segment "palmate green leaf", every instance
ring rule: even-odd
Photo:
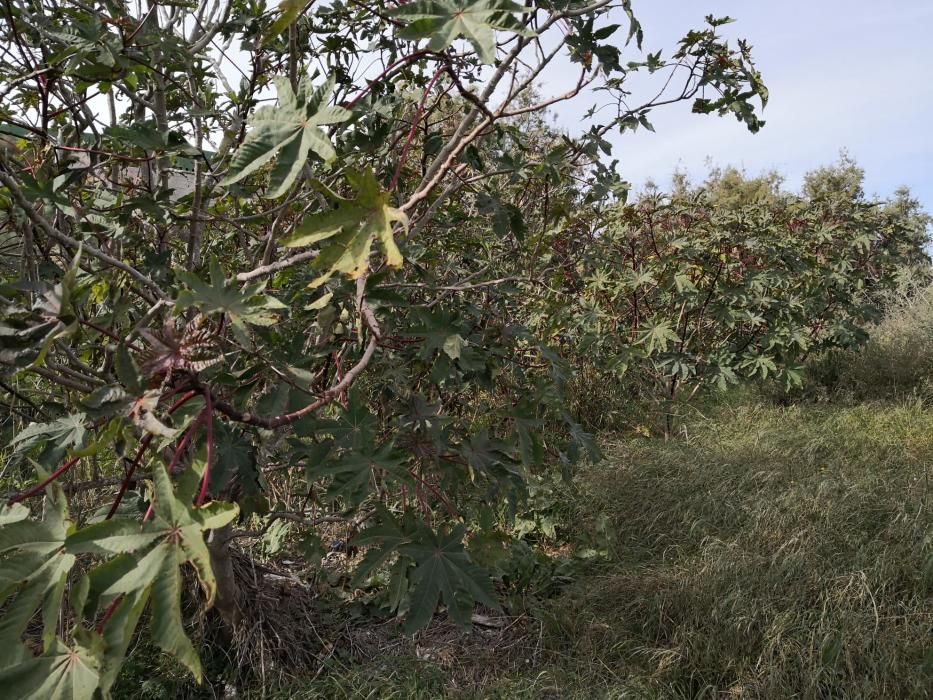
[[[524,12],[524,8],[511,0],[413,0],[389,12],[392,17],[411,21],[399,32],[402,38],[410,39],[431,38],[427,48],[439,52],[447,49],[456,38],[463,37],[473,46],[483,63],[492,64],[495,60],[495,29],[522,32],[522,26],[514,14]]]
[[[152,638],[163,651],[173,655],[190,670],[193,675],[200,681],[202,673],[199,657],[184,629],[181,607],[182,581],[180,567],[185,559],[178,547],[164,544],[153,550],[155,556],[161,557],[162,563],[152,583],[151,591],[152,601]],[[208,553],[199,530],[197,537],[203,550],[200,554],[200,567],[197,560],[193,561],[198,569],[202,584],[209,583],[212,600],[214,591],[213,576],[205,577],[204,571],[210,573]]]
[[[54,641],[62,595],[68,574],[75,562],[74,556],[57,551],[44,560],[34,554],[19,555],[3,561],[2,565],[7,572],[6,590],[4,598],[11,592],[15,592],[15,597],[6,606],[0,621],[0,668],[5,668],[22,656],[21,636],[38,609],[42,610],[43,632],[42,636],[44,648]],[[14,576],[22,580],[10,584],[8,580]]]
[[[9,445],[17,447],[17,451],[24,451],[41,442],[50,442],[62,450],[79,448],[83,445],[87,432],[85,426],[85,421],[87,417],[83,412],[69,415],[48,423],[33,423],[13,437]]]
[[[766,379],[770,374],[776,374],[778,370],[776,363],[772,358],[762,354],[759,354],[748,357],[741,362],[740,367],[746,372],[749,377],[753,377],[758,376],[762,379]]]
[[[246,493],[254,493],[258,488],[262,477],[258,467],[256,452],[253,445],[237,427],[220,422],[214,425],[215,440],[214,451],[215,461],[212,467],[210,489],[211,493],[219,493],[235,480],[239,483],[239,487]]]
[[[342,410],[336,419],[323,425],[321,431],[332,435],[337,446],[357,451],[371,448],[375,443],[379,425],[377,419],[368,408],[357,386],[350,389],[346,408]]]
[[[381,566],[389,560],[397,551],[400,546],[411,542],[411,537],[402,529],[401,525],[384,506],[378,505],[376,517],[377,524],[371,526],[359,534],[352,542],[353,546],[367,547],[366,554],[354,573],[353,586],[360,586]]]
[[[412,540],[411,536],[406,533],[402,523],[382,504],[376,504],[374,518],[375,524],[371,525],[357,535],[352,542],[353,546],[366,547],[372,547],[379,545],[393,551],[399,546]]]
[[[436,309],[415,309],[412,315],[417,323],[399,334],[405,337],[415,337],[422,338],[419,354],[422,359],[429,359],[434,352],[443,352],[451,357],[450,352],[457,341],[449,340],[454,336],[461,338],[459,331],[461,330],[458,320],[450,312]],[[458,356],[463,344],[459,343],[456,348]]]
[[[267,197],[274,198],[285,194],[296,180],[306,162],[310,152],[314,152],[327,163],[336,159],[336,153],[322,126],[344,122],[352,116],[348,110],[327,104],[334,87],[334,77],[315,90],[308,75],[300,80],[297,95],[286,78],[274,78],[279,102],[276,107],[266,106],[257,110],[250,122],[251,128],[241,146],[232,157],[226,177],[221,181],[221,185],[229,185],[242,180],[278,155],[278,160],[271,174]]]
[[[669,320],[655,320],[644,325],[639,334],[637,344],[644,344],[646,351],[649,355],[657,349],[663,352],[667,350],[669,344],[679,342],[679,337]]]
[[[119,553],[116,557],[90,571],[89,605],[103,605],[121,595],[142,595],[148,590],[152,600],[152,638],[159,647],[175,656],[200,680],[201,666],[197,653],[184,631],[180,605],[182,582],[180,567],[187,563],[194,567],[204,591],[207,605],[212,605],[216,587],[203,534],[204,530],[222,527],[236,517],[239,508],[234,504],[212,503],[198,509],[189,506],[198,474],[188,473],[175,490],[164,467],[159,464],[154,470],[154,518],[148,523],[113,520],[89,526],[72,534],[65,543],[69,553]]]
[[[162,542],[142,557],[135,557],[128,554],[117,557],[90,573],[92,601],[102,604],[110,602],[121,595],[140,595],[151,596],[153,624],[151,631],[153,641],[165,651],[176,656],[198,680],[201,676],[201,666],[197,653],[184,631],[180,601],[182,583],[180,567],[186,559],[181,546],[175,542]],[[204,575],[208,560],[204,559],[199,567],[202,583],[208,583],[213,594],[213,578]],[[182,533],[181,537],[192,537],[191,531]]]
[[[183,290],[177,295],[176,306],[179,310],[193,306],[205,314],[222,313],[227,315],[235,331],[242,336],[246,336],[246,324],[261,326],[273,326],[280,318],[276,312],[287,307],[275,298],[262,293],[265,285],[261,283],[247,286],[241,290],[235,279],[227,279],[217,259],[211,259],[210,264],[210,281],[206,282],[195,274],[182,270],[176,271],[176,277],[189,286],[190,290]]]
[[[435,533],[424,528],[420,541],[403,544],[398,548],[400,553],[414,560],[416,565],[410,576],[415,585],[404,630],[411,633],[426,626],[430,621],[440,599],[445,604],[452,619],[463,628],[470,625],[474,605],[478,602],[495,609],[499,608],[489,576],[471,560],[463,545],[465,527],[461,525],[446,533]]]
[[[134,633],[141,615],[149,599],[149,589],[144,589],[123,597],[117,605],[104,629],[103,636],[105,648],[99,684],[101,693],[104,698],[110,698],[110,689],[116,680],[128,648],[133,639]]]
[[[101,666],[103,652],[101,640],[96,636],[90,636],[90,644],[86,646],[77,641],[72,648],[57,639],[46,653],[38,657],[26,657],[16,664],[0,670],[0,686],[3,690],[4,697],[34,700],[91,700],[100,684]]]
[[[325,461],[318,465],[307,467],[306,474],[308,478],[315,481],[323,477],[330,477],[330,483],[327,489],[328,496],[335,497],[339,496],[354,504],[361,504],[373,489],[373,478],[374,470],[381,470],[393,475],[400,475],[405,471],[401,468],[402,460],[393,450],[391,445],[379,447],[372,445],[363,448],[347,452],[338,458]]]
[[[71,524],[67,517],[64,494],[58,486],[50,487],[41,521],[26,519],[22,506],[3,507],[0,511],[0,603],[3,607],[3,613],[0,617],[0,669],[5,669],[30,655],[22,650],[21,636],[38,609],[42,610],[43,632],[43,647],[47,651],[54,639],[62,595],[68,574],[75,562],[75,556],[64,551],[64,543]],[[40,479],[46,475],[40,471]]]
[[[471,468],[487,472],[496,465],[510,463],[509,452],[509,445],[503,441],[490,437],[488,429],[482,428],[473,435],[463,441],[459,449],[460,453]]]
[[[389,572],[388,599],[389,610],[397,610],[400,614],[404,614],[408,611],[405,605],[406,599],[406,595],[410,586],[408,575],[411,565],[410,561],[403,558],[398,558],[392,566]]]
[[[714,381],[716,385],[719,389],[724,391],[728,389],[729,385],[739,383],[739,377],[732,368],[725,364],[720,364],[717,369]]]
[[[68,537],[67,544],[69,551],[76,554],[85,553],[108,554],[132,552],[143,549],[154,543],[160,537],[160,533],[151,529],[142,527],[139,522],[132,520],[106,520],[85,527],[77,531]]]
[[[326,241],[313,265],[324,273],[308,286],[314,288],[323,284],[335,274],[342,273],[353,279],[360,277],[368,268],[373,240],[378,239],[385,253],[387,264],[398,269],[402,264],[403,258],[395,242],[392,229],[394,223],[399,222],[407,233],[409,220],[405,213],[389,205],[389,193],[382,190],[372,170],[368,168],[361,172],[348,171],[347,178],[357,191],[355,199],[344,199],[327,190],[327,194],[337,201],[337,209],[308,217],[284,243],[288,247],[306,246]]]
[[[539,432],[541,427],[541,422],[536,413],[536,408],[531,401],[523,400],[512,410],[511,417],[516,441],[518,445],[523,464],[529,466],[542,463],[545,458],[545,453]]]

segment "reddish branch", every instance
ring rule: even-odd
[[[416,129],[421,119],[427,99],[435,84],[442,74],[446,71],[446,67],[442,67],[437,70],[427,85],[420,101],[413,119],[394,174],[389,187],[390,192],[395,190],[407,157]]]
[[[447,496],[438,486],[425,479],[417,473],[416,468],[411,468],[408,473],[421,485],[425,487],[440,500],[450,515],[456,519],[461,519],[460,514]],[[421,494],[416,484],[416,493]]]
[[[379,339],[374,335],[370,340],[360,360],[350,369],[346,373],[341,380],[323,392],[320,398],[308,405],[295,411],[277,416],[266,418],[241,411],[215,395],[209,388],[201,386],[199,390],[210,393],[213,407],[218,411],[232,420],[245,424],[270,430],[291,424],[311,414],[332,402],[351,386],[368,365],[373,357]]]
[[[201,505],[206,498],[209,484],[213,451],[213,413],[215,409],[232,420],[270,430],[293,423],[341,397],[370,363],[378,343],[378,326],[370,311],[367,325],[373,334],[357,364],[347,371],[339,381],[324,392],[317,400],[302,408],[287,414],[266,418],[240,411],[228,403],[216,397],[208,387],[197,385],[197,380],[193,380],[198,389],[188,391],[167,410],[168,415],[174,413],[199,393],[205,397],[206,405],[201,417],[190,427],[175,450],[168,467],[169,473],[173,471],[201,423],[207,421],[207,464],[196,504]],[[106,518],[110,520],[114,516],[131,484],[136,480],[134,476],[144,454],[151,444],[152,435],[146,435],[142,440],[135,456],[123,479],[117,495]],[[64,464],[45,480],[34,488],[14,496],[8,501],[11,505],[41,493],[44,488],[71,469],[81,458],[75,457]],[[151,503],[143,521],[147,521],[152,515],[153,509]]]
[[[65,463],[49,476],[34,488],[10,499],[9,505],[15,504],[40,493],[50,484],[74,467],[80,459],[80,457],[74,457]]]
[[[109,520],[114,516],[128,489],[130,484],[134,481],[134,474],[141,460],[143,455],[150,444],[152,439],[152,434],[147,434],[142,440],[133,461],[127,471],[121,485],[117,495],[105,519]]]
[[[61,484],[60,486],[66,494],[72,494],[98,490],[109,487],[121,485],[125,477],[120,475],[119,477],[104,477],[85,481]],[[25,491],[9,491],[0,495],[0,501],[17,498],[25,494]],[[129,479],[132,483],[136,483],[152,479],[152,475],[147,473],[138,473]]]
[[[139,448],[133,462],[127,471],[116,498],[106,518],[109,520],[114,516],[130,485],[133,481],[134,474],[140,462],[143,455],[150,444],[152,439],[152,435],[148,434],[141,440]],[[168,414],[172,414],[197,395],[198,392],[192,391],[188,391],[171,406],[168,410]],[[175,460],[181,452],[177,450],[172,463],[169,467],[169,471],[173,468]],[[185,438],[190,440],[190,436],[191,430],[181,442],[186,445]]]
[[[96,628],[98,634],[102,634],[107,624],[113,615],[124,596],[121,594],[114,599],[104,612],[101,619]]]

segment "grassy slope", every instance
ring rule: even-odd
[[[796,407],[785,409],[751,404],[717,410],[715,417],[688,422],[689,439],[667,442],[639,438],[608,443],[608,459],[582,476],[583,491],[570,505],[577,527],[601,513],[609,517],[617,534],[613,561],[593,568],[537,612],[543,622],[536,646],[536,667],[506,666],[491,684],[475,692],[452,691],[442,668],[413,660],[394,659],[333,674],[287,690],[288,697],[437,697],[443,692],[460,697],[594,697],[903,698],[933,696],[933,598],[931,592],[933,413],[918,406]]]
[[[785,409],[743,406],[696,425],[688,443],[629,441],[612,446],[613,459],[589,473],[587,500],[595,511],[609,513],[619,532],[618,564],[569,593],[556,609],[553,640],[581,664],[589,658],[613,671],[601,677],[618,690],[639,685],[663,697],[731,696],[764,697],[922,697],[933,685],[933,601],[924,571],[933,525],[930,476],[933,463],[933,413],[917,408],[864,405],[850,409],[809,407]]]

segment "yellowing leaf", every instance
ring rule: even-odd
[[[389,265],[398,268],[403,262],[403,257],[395,242],[392,230],[393,224],[398,221],[407,232],[408,218],[404,212],[389,206],[389,194],[381,189],[372,171],[368,169],[361,173],[351,172],[346,175],[357,191],[355,199],[346,199],[327,191],[332,198],[337,200],[337,209],[308,217],[284,243],[289,247],[305,246],[326,241],[313,265],[324,272],[308,286],[319,287],[337,273],[342,273],[354,280],[367,271],[373,241],[378,239]]]
[[[312,303],[305,306],[305,310],[319,310],[324,308],[328,304],[333,295],[332,291],[323,295]]]
[[[284,33],[298,17],[307,4],[307,0],[283,0],[279,4],[280,15],[263,36],[262,45],[265,46]]]
[[[461,350],[466,343],[460,334],[452,334],[444,341],[443,348],[444,353],[451,359],[456,360],[460,358]]]

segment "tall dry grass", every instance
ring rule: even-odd
[[[577,693],[579,697],[618,697],[629,691],[638,697],[857,698],[923,698],[933,691],[933,412],[918,402],[896,406],[867,404],[851,408],[738,406],[713,419],[694,421],[687,441],[626,440],[607,449],[615,455],[590,473],[578,512],[582,520],[590,513],[608,513],[617,529],[616,564],[578,584],[551,612],[548,639],[554,650],[571,657],[598,680],[605,695]]]

